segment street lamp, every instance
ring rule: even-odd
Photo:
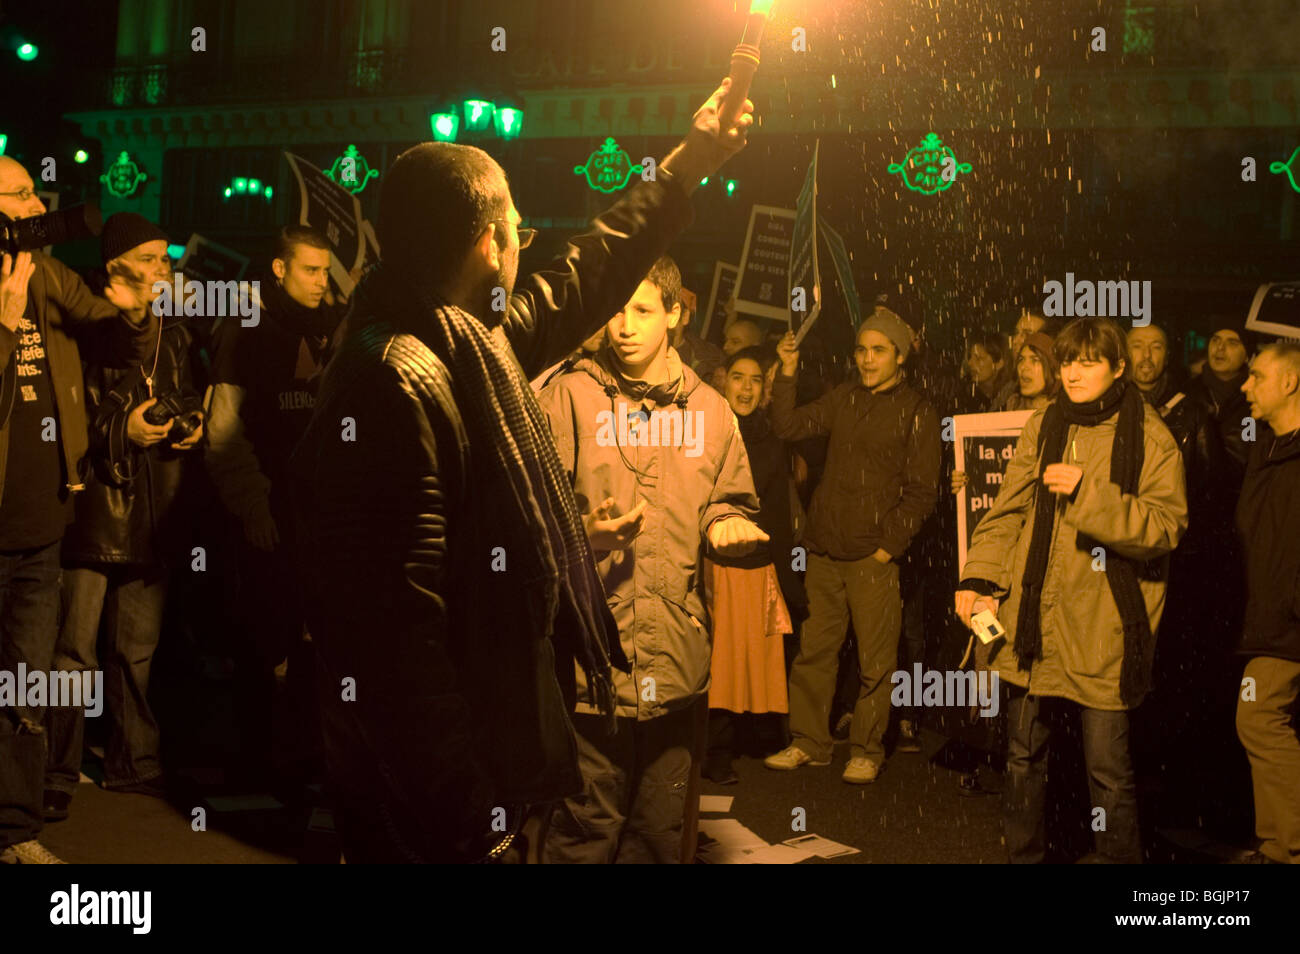
[[[435,141],[444,142],[455,142],[458,134],[460,122],[459,117],[455,112],[430,113],[430,122],[432,134]]]
[[[477,99],[468,99],[463,102],[466,128],[470,131],[477,132],[486,131],[492,124],[495,108],[494,104],[488,101]]]
[[[523,110],[511,107],[503,107],[496,109],[494,117],[494,125],[497,135],[504,140],[510,140],[518,138],[521,132],[523,117]]]

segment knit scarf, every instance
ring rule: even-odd
[[[1118,379],[1098,400],[1077,405],[1063,396],[1047,407],[1038,439],[1039,477],[1048,465],[1063,461],[1069,424],[1094,427],[1118,413],[1118,419],[1112,446],[1109,479],[1128,495],[1137,493],[1144,460],[1143,425],[1144,405],[1138,389]],[[1128,707],[1138,704],[1150,681],[1145,649],[1150,640],[1150,625],[1138,580],[1137,563],[1114,552],[1106,552],[1106,577],[1123,625],[1123,654],[1120,683],[1121,699]],[[1014,648],[1021,670],[1029,670],[1042,653],[1041,590],[1048,565],[1058,496],[1040,487],[1037,493],[1030,546],[1021,585],[1022,589]],[[1080,532],[1076,538],[1076,548],[1090,553],[1099,543]]]
[[[619,668],[627,667],[567,475],[563,471],[545,416],[514,357],[479,320],[431,292],[414,286],[380,264],[367,273],[363,294],[399,323],[424,329],[423,339],[449,370],[471,450],[467,487],[506,489],[474,504],[476,513],[500,534],[511,572],[487,574],[492,582],[508,576],[512,593],[488,592],[487,598],[539,614],[543,632],[554,636],[559,667],[570,653],[585,670],[590,702],[601,711],[612,734],[615,727],[615,698],[611,676],[611,645]]]

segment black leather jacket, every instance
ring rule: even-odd
[[[573,686],[573,657],[558,661],[544,613],[485,599],[495,546],[474,519],[468,497],[495,492],[469,482],[469,447],[455,392],[474,383],[455,381],[416,329],[400,329],[367,309],[359,293],[347,338],[325,372],[309,428],[291,460],[299,531],[299,569],[318,666],[322,725],[327,769],[346,824],[364,842],[370,859],[447,862],[473,859],[491,840],[492,809],[557,799],[581,790],[576,740],[561,680]],[[691,221],[690,201],[679,187],[660,180],[636,185],[547,269],[520,280],[499,329],[528,379],[566,356],[622,307],[675,235]],[[355,427],[356,443],[340,440],[340,420],[347,417]],[[343,698],[341,682],[355,678],[355,700]]]
[[[1233,464],[1228,455],[1220,429],[1201,395],[1191,393],[1191,388],[1179,388],[1166,373],[1151,391],[1142,393],[1143,398],[1157,410],[1174,438],[1184,462],[1189,512],[1189,528],[1180,546],[1181,550],[1197,549],[1199,545],[1230,542],[1233,535],[1231,517],[1237,488],[1232,479]]]
[[[128,564],[156,566],[176,556],[185,517],[177,509],[187,461],[201,453],[199,446],[187,451],[174,451],[167,440],[144,449],[127,438],[127,420],[131,412],[150,397],[145,372],[153,371],[153,394],[158,397],[175,392],[195,402],[200,396],[193,373],[192,336],[183,319],[165,319],[160,339],[156,339],[157,367],[153,369],[154,347],[143,365],[123,370],[91,365],[85,369],[85,396],[90,425],[89,473],[85,492],[77,495],[75,519],[64,538],[62,554],[65,564]]]

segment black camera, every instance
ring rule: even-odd
[[[171,393],[158,398],[156,402],[144,411],[143,418],[146,423],[155,426],[165,424],[169,419],[173,422],[166,439],[171,443],[180,443],[189,438],[200,425],[203,419],[202,401],[196,397],[185,397],[178,393]]]
[[[41,215],[16,220],[0,213],[0,253],[15,255],[20,251],[37,249],[70,241],[98,236],[102,229],[102,215],[97,205],[91,203],[63,210],[48,212]]]

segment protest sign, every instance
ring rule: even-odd
[[[197,281],[237,281],[241,279],[250,259],[240,253],[194,233],[190,237],[181,258],[175,267],[189,279]]]
[[[717,261],[715,267],[707,308],[703,316],[703,323],[699,333],[702,338],[720,344],[723,336],[726,320],[727,307],[735,291],[736,280],[739,270],[737,266]]]
[[[827,223],[823,222],[819,227],[820,231],[825,236],[837,277],[844,295],[855,332],[860,327],[862,320],[861,305],[852,272],[851,263],[847,249],[841,236]]]
[[[349,273],[362,268],[366,264],[373,231],[368,234],[357,197],[333,181],[321,170],[300,157],[287,152],[285,154],[298,186],[296,204],[298,223],[315,228],[331,246],[330,275],[345,295],[350,295],[355,284]]]
[[[1013,457],[1020,433],[1033,411],[1017,411],[981,414],[957,415],[952,418],[956,470],[967,474],[967,484],[957,495],[958,537],[957,575],[960,580],[971,539],[980,520],[991,508],[1001,488],[1007,462]]]
[[[791,327],[795,334],[796,345],[801,341],[818,317],[821,305],[820,277],[817,250],[817,221],[816,208],[817,186],[816,182],[819,147],[818,141],[796,205],[796,215],[791,237],[788,284],[793,297],[802,288],[802,308],[792,299]]]
[[[1289,339],[1300,340],[1300,281],[1288,281],[1263,284],[1259,286],[1252,302],[1246,322],[1246,330]]]
[[[775,320],[788,325],[790,315],[789,276],[790,243],[796,214],[794,210],[758,205],[752,208],[739,270],[735,308],[737,312]]]

